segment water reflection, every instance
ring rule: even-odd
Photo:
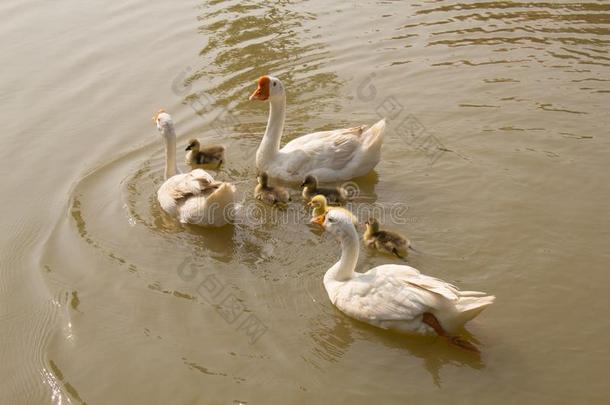
[[[440,388],[442,384],[441,370],[448,365],[461,367],[466,366],[479,371],[485,367],[481,355],[465,351],[461,349],[450,345],[444,340],[440,338],[400,334],[376,328],[366,324],[350,319],[334,308],[325,307],[318,316],[310,321],[308,334],[313,342],[310,350],[312,355],[306,358],[307,362],[320,370],[324,368],[320,361],[335,363],[340,361],[348,351],[353,343],[357,341],[363,341],[375,345],[382,345],[388,348],[396,350],[402,355],[414,357],[422,360],[421,364],[430,375],[433,383]],[[466,331],[462,331],[462,336],[475,344],[479,343],[476,338]]]
[[[294,3],[274,2],[254,3],[247,2],[237,5],[222,1],[213,3],[207,2],[202,8],[203,12],[198,19],[205,23],[199,28],[207,42],[200,52],[204,67],[197,69],[184,80],[186,85],[200,88],[187,96],[185,102],[190,103],[201,96],[202,91],[211,95],[215,100],[212,107],[221,106],[236,111],[255,109],[260,121],[266,121],[266,114],[260,112],[266,108],[248,102],[247,97],[256,79],[261,75],[272,74],[281,78],[287,89],[287,102],[290,108],[287,132],[301,134],[310,129],[303,126],[309,119],[324,111],[340,111],[341,105],[335,97],[342,85],[335,73],[326,71],[325,65],[330,55],[326,44],[316,39],[314,34],[303,34],[303,25],[315,18],[314,14],[293,9]],[[239,132],[249,132],[237,124],[231,130]]]
[[[610,31],[602,25],[610,23],[610,5],[597,3],[506,2],[486,1],[487,2],[463,3],[443,2],[439,5],[416,10],[414,14],[417,23],[403,25],[402,30],[412,32],[416,26],[435,24],[441,19],[444,23],[438,29],[431,31],[427,46],[467,47],[490,46],[501,52],[521,51],[527,46],[536,51],[527,58],[494,60],[493,63],[514,63],[535,62],[543,64],[557,59],[570,60],[577,63],[609,66],[605,49],[610,43],[604,36],[608,36]],[[482,63],[461,58],[462,62],[478,66]],[[394,37],[403,41],[405,35]],[[566,66],[548,65],[561,68]],[[422,16],[425,21],[419,21]],[[583,49],[583,44],[589,48]]]
[[[412,356],[422,360],[422,365],[430,375],[434,384],[440,388],[442,384],[441,372],[443,368],[448,365],[459,366],[466,366],[478,370],[484,369],[485,365],[482,359],[481,355],[465,351],[459,348],[450,345],[444,340],[440,338],[419,336],[403,335],[383,330],[364,324],[352,320],[353,324],[363,333],[360,337],[375,344],[378,343],[393,349],[398,349],[406,355]],[[462,336],[474,343],[480,343],[469,332],[463,331]]]
[[[313,343],[311,349],[313,356],[324,361],[333,363],[338,361],[342,358],[354,341],[350,320],[341,314],[331,311],[324,311],[324,314],[310,321],[310,328],[309,335]],[[316,362],[312,359],[310,363],[319,369],[323,368]]]

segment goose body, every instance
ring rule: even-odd
[[[161,207],[165,212],[183,223],[206,226],[221,226],[227,224],[229,220],[226,208],[235,201],[235,186],[229,183],[215,181],[213,177],[203,169],[196,169],[186,173],[179,173],[176,163],[176,142],[174,125],[170,115],[161,109],[154,118],[158,129],[161,133],[165,144],[166,159],[165,164],[165,181],[160,187],[157,193],[157,197]]]
[[[258,89],[250,96],[250,100],[268,101],[270,105],[269,119],[265,133],[256,154],[256,164],[259,171],[265,171],[272,177],[294,182],[300,181],[308,175],[314,175],[321,182],[341,181],[364,175],[371,171],[379,163],[385,125],[385,119],[381,120],[371,127],[362,126],[312,133],[294,139],[280,149],[280,142],[284,126],[286,102],[286,96],[282,82],[275,77],[263,76],[258,81]]]
[[[357,232],[349,217],[342,212],[330,210],[325,216],[318,217],[315,221],[340,240],[342,249],[341,259],[324,274],[324,285],[330,300],[337,308],[350,317],[377,327],[403,332],[427,335],[436,334],[446,337],[463,348],[476,351],[472,344],[463,341],[453,335],[469,321],[494,302],[495,297],[474,291],[462,291],[453,285],[439,279],[422,274],[416,269],[410,266],[389,264],[376,267],[363,273],[354,272],[358,258],[359,248]]]

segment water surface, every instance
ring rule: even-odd
[[[3,71],[0,84],[5,129],[1,147],[3,197],[0,291],[0,390],[3,403],[357,403],[419,401],[485,403],[608,403],[607,374],[610,321],[606,320],[609,250],[608,184],[610,61],[610,6],[607,2],[425,1],[399,2],[280,2],[276,4],[236,1],[186,2],[20,2],[10,0],[2,3]],[[382,161],[371,175],[355,180],[360,193],[353,207],[388,214],[400,203],[400,221],[387,225],[409,235],[420,252],[409,257],[410,265],[465,288],[496,294],[497,303],[469,325],[468,332],[483,348],[480,359],[447,346],[439,339],[408,338],[374,329],[346,318],[329,303],[322,284],[323,273],[340,255],[336,242],[305,224],[306,211],[298,197],[282,215],[253,203],[254,155],[265,127],[268,106],[246,100],[263,73],[280,77],[289,91],[285,140],[316,130],[373,123],[383,115],[389,120]],[[237,184],[243,206],[254,207],[250,219],[214,232],[181,225],[162,214],[154,196],[163,176],[163,147],[150,118],[160,106],[173,114],[181,147],[193,136],[228,146],[227,164],[213,175]],[[364,270],[394,259],[363,251],[358,265]]]

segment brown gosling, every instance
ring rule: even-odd
[[[350,211],[344,208],[340,207],[328,207],[326,196],[320,194],[313,197],[307,205],[313,207],[312,214],[312,220],[323,215],[326,215],[330,210],[343,212],[351,219],[353,224],[356,226],[358,225],[358,221],[355,215]]]
[[[402,259],[408,256],[408,250],[411,246],[409,239],[395,232],[380,230],[379,222],[375,218],[371,218],[365,222],[366,228],[363,237],[365,246],[372,248],[385,253],[393,254]]]
[[[217,169],[221,166],[224,160],[225,147],[221,145],[213,145],[205,147],[201,147],[200,142],[196,139],[191,139],[188,144],[185,150],[186,151],[185,160],[187,165],[211,165],[216,164]]]
[[[325,188],[318,187],[318,182],[316,177],[312,175],[307,175],[301,185],[303,189],[302,195],[305,201],[309,201],[317,195],[321,195],[325,196],[328,203],[333,204],[342,204],[346,202],[348,198],[347,192],[343,187]]]
[[[270,186],[268,181],[269,179],[267,173],[263,172],[257,178],[258,183],[254,191],[255,198],[264,202],[272,205],[285,206],[291,199],[290,194],[288,190],[282,187],[276,186],[274,187]]]

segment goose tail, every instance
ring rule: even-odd
[[[458,313],[454,322],[460,325],[463,325],[477,316],[486,308],[495,302],[495,296],[475,296],[471,295],[469,296],[461,296],[456,305]]]
[[[208,219],[211,225],[216,226],[222,226],[232,221],[234,215],[236,195],[236,187],[230,183],[222,183],[215,192],[211,194],[206,200],[206,212],[213,217]]]
[[[363,138],[363,145],[365,149],[370,150],[379,150],[383,141],[383,138],[386,126],[386,122],[385,118],[379,121],[365,131],[362,136]]]

